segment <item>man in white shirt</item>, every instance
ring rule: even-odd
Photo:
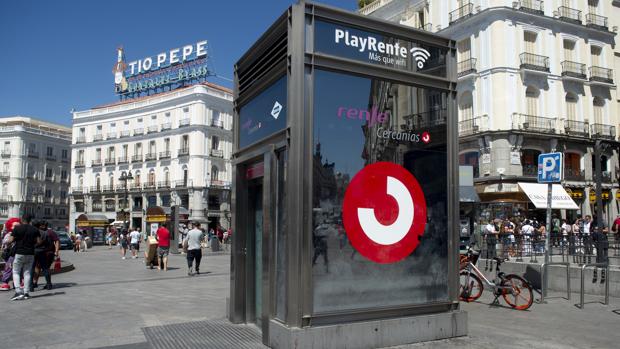
[[[138,230],[133,229],[129,235],[130,239],[130,243],[132,255],[132,259],[136,259],[139,249],[139,244],[141,239],[141,235],[138,227]]]
[[[188,276],[194,276],[193,268],[193,264],[194,260],[196,261],[195,268],[196,274],[200,275],[200,264],[202,256],[201,246],[201,242],[204,240],[205,234],[200,228],[200,224],[198,222],[194,222],[193,227],[187,234],[183,242],[183,246],[187,251],[188,272]]]

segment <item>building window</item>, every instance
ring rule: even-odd
[[[45,192],[45,196],[46,198],[50,198],[52,197],[52,193],[51,189],[46,189]]]
[[[47,156],[53,156],[53,147],[47,146],[46,153]]]
[[[575,46],[575,42],[570,40],[563,40],[563,44],[564,58],[565,61],[574,61],[574,54],[573,56]]]
[[[534,54],[537,52],[536,47],[537,34],[535,32],[525,31],[524,34],[524,44],[525,52],[528,53]]]
[[[67,192],[63,190],[62,191],[61,189],[60,194],[61,199],[66,199],[67,195]]]
[[[464,166],[472,166],[473,168],[473,174],[474,178],[478,178],[479,176],[479,153],[475,151],[471,152],[464,153],[459,155],[459,165]]]
[[[473,100],[471,91],[465,91],[461,96],[459,104],[459,120],[463,121],[464,120],[471,120],[473,117]]]
[[[566,106],[567,120],[572,121],[576,121],[577,119],[576,111],[577,109],[577,96],[573,93],[567,93],[565,98]]]
[[[99,160],[100,162],[101,158],[101,148],[98,148],[96,149],[95,160]]]
[[[523,175],[528,175],[533,176],[537,175],[538,167],[538,157],[541,153],[540,151],[532,149],[526,149],[522,151],[521,162],[523,169]]]
[[[162,206],[168,207],[169,205],[170,207],[170,195],[163,195],[161,196]]]
[[[605,100],[602,98],[598,97],[594,97],[593,102],[593,111],[594,123],[597,124],[603,124],[604,116]]]
[[[461,41],[457,43],[458,56],[457,58],[459,62],[465,61],[471,58],[471,41],[468,37],[467,39]]]
[[[78,153],[78,158],[77,160],[78,162],[83,164],[84,160],[84,150],[79,150]]]
[[[96,125],[96,133],[97,135],[101,135],[102,133],[102,125],[98,125],[97,127]]]
[[[212,181],[216,181],[218,180],[219,172],[219,168],[218,170],[217,166],[213,165],[211,169],[211,179]]]
[[[84,129],[83,127],[79,129],[79,137],[81,138],[85,137],[85,127]]]
[[[588,9],[590,14],[597,14],[597,9],[599,2],[598,0],[588,0]]]
[[[597,46],[591,46],[591,65],[599,67],[602,66],[601,57],[602,52],[602,48]]]
[[[183,113],[189,113],[189,107],[184,107],[183,109]]]
[[[53,174],[53,170],[50,168],[46,168],[46,178],[52,178]]]
[[[164,141],[164,148],[165,152],[169,152],[170,150],[170,140],[169,138],[165,138]]]
[[[135,145],[134,152],[136,156],[141,156],[142,154],[142,144],[140,143],[136,143]]]
[[[539,90],[533,87],[529,86],[528,86],[526,90],[526,114],[529,115],[534,116],[538,116],[538,112],[539,94],[540,94]]]
[[[155,171],[152,169],[151,169],[148,175],[148,184],[152,186],[153,185],[155,184],[155,179],[156,179],[155,175]]]
[[[219,138],[216,136],[212,136],[212,144],[211,148],[214,150],[218,150],[219,148]]]
[[[151,154],[155,154],[156,150],[156,142],[153,140],[154,141],[150,141],[149,146],[149,153]]]
[[[68,150],[66,149],[62,149],[61,154],[62,159],[67,159],[68,157]]]
[[[181,145],[181,149],[188,149],[189,147],[189,135],[184,135],[182,136]]]
[[[148,206],[149,207],[157,206],[157,197],[155,196],[148,196],[147,200]]]
[[[67,172],[66,170],[62,170],[61,173],[61,180],[66,180],[67,178]]]

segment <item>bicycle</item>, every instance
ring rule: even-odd
[[[466,255],[468,260],[466,265],[461,268],[460,275],[459,299],[466,302],[472,302],[481,297],[484,287],[481,278],[486,285],[492,289],[495,296],[492,304],[498,304],[500,295],[504,298],[505,302],[513,308],[519,310],[526,310],[530,308],[533,302],[533,294],[532,289],[528,282],[520,276],[515,274],[506,274],[500,271],[500,265],[505,261],[497,257],[492,258],[496,263],[496,278],[492,281],[487,279],[483,274],[472,262],[474,253],[470,246]]]

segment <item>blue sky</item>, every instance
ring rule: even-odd
[[[119,1],[115,0],[97,1],[60,0],[56,1],[21,1],[13,0],[0,2],[0,116],[24,115],[67,125],[71,124],[71,109],[81,110],[118,100],[114,93],[112,68],[116,60],[116,47],[123,45],[128,62],[202,40],[208,40],[213,67],[218,75],[232,78],[233,64],[285,9],[295,1],[291,0],[245,1],[236,0],[220,1],[185,1]],[[319,2],[350,10],[356,9],[357,0],[324,0]],[[211,77],[212,82],[232,88],[231,82]]]

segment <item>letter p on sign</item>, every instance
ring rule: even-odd
[[[549,183],[560,182],[562,179],[562,171],[563,167],[562,162],[562,153],[549,153],[545,154],[540,154],[538,160],[538,183]]]

